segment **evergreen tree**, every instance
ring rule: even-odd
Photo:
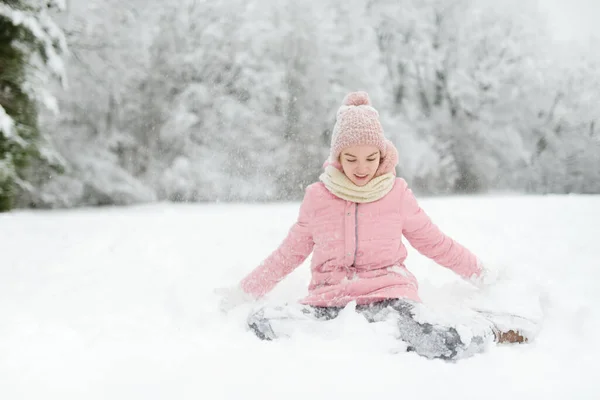
[[[26,191],[31,187],[26,176],[26,167],[35,160],[50,161],[51,155],[44,147],[44,141],[40,134],[38,126],[38,106],[44,105],[56,111],[56,104],[53,98],[44,88],[50,77],[54,76],[63,79],[63,67],[60,55],[65,52],[66,44],[62,33],[49,16],[50,9],[61,9],[65,6],[61,0],[51,0],[43,2],[31,0],[0,0],[0,211],[9,210],[13,205],[14,199],[20,191]]]

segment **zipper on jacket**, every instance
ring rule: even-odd
[[[357,252],[358,242],[358,217],[357,219],[358,213],[358,203],[356,203],[355,210],[355,244],[354,257],[352,265],[354,268],[356,261]]]

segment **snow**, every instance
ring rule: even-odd
[[[64,76],[64,64],[54,47],[54,41],[58,41],[58,46],[62,52],[66,51],[66,40],[60,28],[42,10],[38,15],[18,10],[4,4],[0,4],[0,15],[4,16],[14,25],[20,25],[26,28],[36,39],[39,43],[43,44],[45,53],[48,58],[47,64],[52,72],[60,76]]]
[[[289,339],[264,343],[245,330],[244,321],[252,306],[243,306],[225,315],[218,310],[214,289],[237,282],[280,243],[297,213],[298,204],[220,204],[188,205],[158,204],[124,208],[83,209],[68,211],[20,211],[0,215],[0,393],[1,399],[132,399],[334,399],[395,398],[418,399],[597,399],[600,395],[596,366],[600,312],[598,227],[600,223],[599,196],[484,196],[422,199],[420,204],[443,230],[475,251],[486,263],[506,266],[505,275],[514,278],[516,287],[540,294],[544,317],[540,333],[532,344],[492,347],[488,352],[454,363],[432,361],[404,351],[401,343],[392,338],[391,326],[368,324],[354,312],[344,312],[336,319],[308,329],[300,329]],[[456,304],[479,293],[454,275],[410,249],[407,266],[419,279],[421,297],[433,308]],[[306,263],[291,274],[268,297],[274,305],[303,297],[309,277]],[[496,301],[509,308],[517,296],[498,296]]]
[[[49,6],[56,6],[59,10],[64,8],[64,2],[60,0],[57,2],[51,1],[41,8],[37,5],[22,5],[26,11],[20,10],[4,4],[0,4],[0,15],[6,18],[14,25],[23,27],[34,37],[33,41],[26,41],[14,40],[12,45],[21,49],[25,54],[29,54],[28,67],[28,77],[22,86],[23,90],[54,113],[58,113],[58,104],[56,99],[46,87],[49,83],[50,78],[57,77],[61,83],[66,84],[66,73],[62,55],[67,53],[67,42],[63,32],[47,13],[44,7]]]
[[[48,3],[56,7],[57,9],[62,11],[66,9],[66,4],[65,0],[54,0]]]
[[[14,121],[6,112],[4,108],[0,104],[0,131],[5,138],[12,139],[14,136]]]

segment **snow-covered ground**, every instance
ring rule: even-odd
[[[596,370],[600,329],[600,196],[559,196],[533,197],[499,196],[423,199],[420,204],[446,232],[469,247],[489,264],[506,265],[509,275],[540,295],[544,316],[541,332],[533,344],[492,347],[487,353],[454,363],[427,360],[412,353],[394,353],[395,340],[357,315],[328,322],[327,329],[300,331],[294,337],[276,342],[261,342],[243,328],[250,305],[239,308],[227,315],[220,313],[214,288],[231,285],[260,262],[282,240],[297,213],[297,204],[257,205],[167,205],[68,211],[23,211],[0,215],[0,399],[314,399],[600,399],[600,384]],[[406,266],[419,278],[424,302],[441,305],[473,292],[458,278],[412,250]],[[309,277],[306,263],[284,280],[268,297],[274,304],[303,297]]]

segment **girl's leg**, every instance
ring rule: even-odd
[[[493,332],[490,327],[489,332],[479,335],[473,335],[467,343],[463,342],[457,330],[453,327],[438,325],[426,322],[419,322],[414,318],[418,307],[424,307],[420,304],[398,299],[391,299],[364,306],[359,306],[359,311],[371,322],[381,321],[390,318],[396,318],[399,330],[399,338],[408,344],[408,351],[414,351],[420,355],[429,358],[438,358],[446,360],[452,360],[467,357],[485,350],[487,344],[494,340]]]
[[[289,322],[296,323],[310,321],[326,321],[337,317],[342,308],[336,307],[316,307],[306,306],[299,304],[275,306],[266,306],[261,308],[251,313],[247,321],[249,327],[261,340],[273,340],[282,336],[286,336],[283,326]]]

